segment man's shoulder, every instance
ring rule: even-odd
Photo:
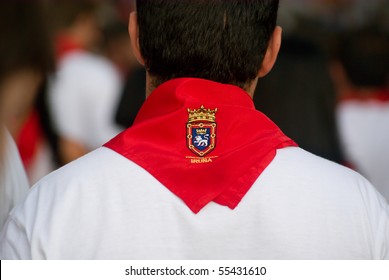
[[[110,178],[115,177],[115,173],[120,173],[124,167],[127,172],[135,171],[139,168],[131,161],[130,161],[119,154],[105,147],[101,147],[97,149],[49,174],[36,184],[36,186],[51,184],[59,184],[64,185],[76,182],[84,183],[91,181],[97,182],[105,179],[109,180]]]
[[[269,180],[275,184],[283,187],[281,188],[290,188],[296,192],[304,192],[320,199],[328,199],[345,203],[349,202],[354,203],[369,204],[379,202],[379,204],[386,204],[385,200],[371,184],[368,180],[358,173],[353,170],[310,153],[300,148],[287,148],[278,150],[277,155],[263,175],[264,179]]]
[[[90,193],[95,194],[106,191],[104,189],[112,188],[119,181],[124,178],[129,178],[135,176],[139,177],[139,173],[145,172],[140,167],[113,151],[104,147],[101,147],[55,171],[43,178],[32,187],[29,197],[64,197],[71,197],[83,193]]]
[[[44,215],[55,211],[63,213],[65,209],[70,209],[83,205],[88,209],[99,204],[101,200],[109,196],[114,197],[119,197],[126,191],[131,192],[134,188],[131,187],[149,183],[153,178],[148,175],[146,171],[131,161],[111,150],[105,147],[101,147],[53,172],[42,179],[32,187],[24,202],[18,205],[13,211],[15,220],[25,220],[35,214],[30,212],[32,208]]]
[[[305,176],[309,179],[311,174],[316,176],[329,178],[331,181],[331,178],[337,179],[344,178],[364,179],[360,174],[349,168],[341,165],[332,161],[326,159],[313,154],[301,148],[295,147],[288,147],[277,151],[277,154],[272,164],[289,171],[296,176],[301,175]]]

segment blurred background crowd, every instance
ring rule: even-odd
[[[145,98],[145,71],[135,60],[130,49],[130,40],[127,34],[128,17],[135,4],[130,0],[2,0],[0,4],[0,118],[15,141],[19,151],[31,185],[48,173],[102,145],[122,130],[131,125]],[[270,117],[281,129],[304,149],[333,161],[349,166],[366,176],[389,201],[389,41],[389,0],[281,0],[279,24],[283,27],[284,39],[278,62],[272,73],[260,81],[254,100],[257,108]]]

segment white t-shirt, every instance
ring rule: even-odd
[[[389,102],[373,101],[375,100],[367,101],[349,100],[339,104],[337,108],[337,119],[341,143],[347,160],[360,172],[369,179],[385,198],[389,202],[389,151],[388,147],[389,139]]]
[[[380,194],[362,177],[353,171],[317,157],[299,148],[286,148],[278,151],[276,157],[255,183],[235,210],[213,203],[208,204],[196,215],[178,198],[142,168],[113,151],[103,147],[79,159],[48,176],[34,186],[25,202],[15,209],[5,229],[1,234],[0,259],[202,259],[389,259],[389,206]]]
[[[114,118],[119,97],[120,97],[122,84],[119,73],[110,62],[102,57],[86,52],[79,51],[66,55],[59,63],[58,71],[52,82],[50,90],[50,99],[53,118],[61,136],[79,143],[83,144],[87,149],[92,150],[99,147],[120,132],[121,129],[114,122]]]
[[[29,186],[26,174],[23,166],[16,146],[12,138],[6,130],[5,133],[5,144],[3,157],[0,161],[0,229],[2,228],[12,208],[22,201],[29,190]]]

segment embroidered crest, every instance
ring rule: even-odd
[[[196,110],[192,110],[188,109],[189,119],[187,125],[187,145],[190,150],[198,156],[203,157],[211,152],[215,148],[216,142],[216,116],[217,108],[214,110],[209,109],[205,109],[203,105],[201,108]]]

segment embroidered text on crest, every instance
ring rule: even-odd
[[[203,105],[201,108],[196,110],[192,110],[188,109],[189,119],[187,125],[187,145],[190,150],[195,154],[201,157],[203,157],[208,154],[215,149],[216,143],[216,118],[217,108],[213,110],[209,109],[205,109]]]

